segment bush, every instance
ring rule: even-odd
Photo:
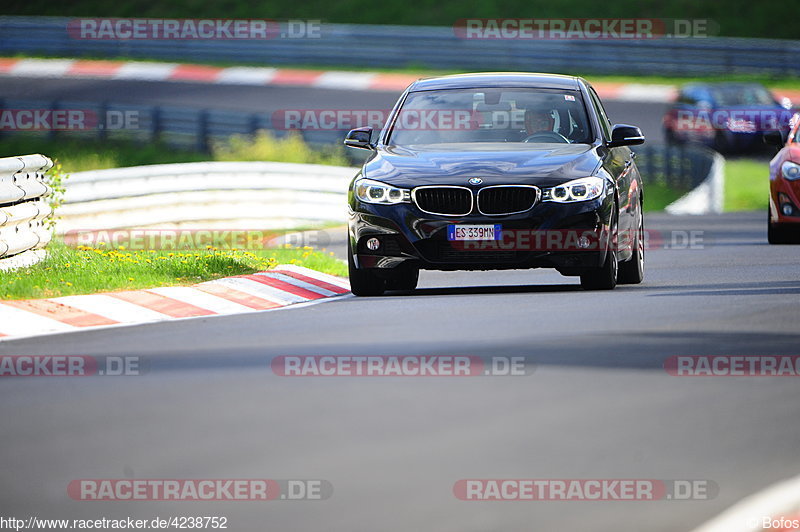
[[[317,150],[310,147],[298,133],[292,133],[282,138],[277,138],[269,132],[261,130],[254,136],[236,135],[225,141],[214,143],[212,147],[213,159],[220,161],[267,161],[345,166],[350,165],[342,147],[332,146]]]

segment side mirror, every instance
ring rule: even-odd
[[[615,124],[612,129],[612,136],[611,141],[607,143],[609,147],[615,147],[644,144],[645,138],[638,127],[624,124]]]
[[[784,145],[786,140],[782,131],[778,130],[767,130],[762,135],[763,142],[768,145],[780,148]]]
[[[361,127],[352,130],[348,133],[343,143],[348,147],[373,150],[374,146],[371,143],[371,139],[373,131],[373,128],[369,127]]]

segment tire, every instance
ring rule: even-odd
[[[633,253],[631,259],[626,262],[620,264],[619,267],[617,282],[619,284],[639,284],[643,281],[644,273],[644,221],[642,212],[640,220],[639,228],[636,235],[636,240]]]
[[[609,247],[604,264],[600,267],[580,275],[581,287],[585,290],[610,290],[614,289],[617,283],[618,272],[617,253],[617,228],[615,224],[611,241]]]
[[[395,269],[399,270],[393,273],[392,277],[386,281],[386,290],[394,290],[409,291],[413,290],[417,287],[419,276],[419,268],[415,267],[405,267],[401,266]]]
[[[348,240],[348,269],[351,292],[357,296],[377,296],[382,295],[386,288],[386,282],[371,271],[366,269],[359,269],[355,267],[352,248],[349,238]]]

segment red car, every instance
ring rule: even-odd
[[[770,194],[769,207],[768,238],[769,244],[779,244],[800,243],[800,114],[795,114],[790,123],[791,128],[787,139],[784,144],[784,139],[780,131],[771,131],[764,134],[765,142],[782,148],[770,162]]]

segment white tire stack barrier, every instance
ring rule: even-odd
[[[66,185],[64,204],[59,209],[58,234],[132,228],[269,229],[287,229],[346,221],[346,196],[348,184],[356,173],[355,168],[318,165],[265,162],[200,162],[132,167],[72,173]]]
[[[665,211],[670,214],[677,215],[687,215],[718,214],[723,212],[724,202],[724,175],[725,159],[721,154],[715,153],[712,165],[707,177],[695,188],[674,202],[665,207]]]
[[[36,154],[17,157],[0,158],[0,271],[34,263],[44,256],[42,250],[51,239],[51,233],[45,225],[45,219],[52,214],[52,210],[46,199],[51,194],[52,190],[45,181],[44,174],[53,166],[53,162],[45,156]]]

